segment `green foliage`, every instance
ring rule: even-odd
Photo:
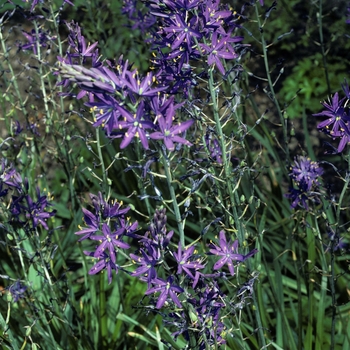
[[[104,197],[113,198],[131,206],[130,216],[139,222],[139,234],[144,234],[157,207],[164,206],[168,211],[168,231],[173,229],[178,240],[178,217],[173,205],[175,201],[186,218],[182,220],[187,244],[197,241],[198,250],[207,252],[209,243],[222,228],[233,238],[239,238],[243,253],[255,247],[260,252],[239,267],[234,277],[223,280],[224,303],[232,308],[222,318],[228,329],[225,335],[228,349],[259,349],[269,346],[275,349],[348,349],[350,345],[349,266],[349,250],[332,251],[327,234],[332,230],[339,232],[349,243],[349,155],[337,155],[327,158],[311,144],[306,113],[317,113],[320,108],[319,101],[327,98],[328,90],[322,51],[308,50],[311,40],[319,40],[315,5],[300,1],[281,1],[263,27],[264,11],[270,4],[267,0],[263,9],[258,5],[258,17],[244,24],[253,34],[251,45],[263,59],[256,59],[257,70],[249,70],[263,78],[263,95],[256,97],[253,77],[233,84],[230,76],[218,82],[211,68],[195,89],[199,100],[206,101],[206,105],[191,110],[197,122],[193,149],[198,153],[182,150],[181,156],[172,155],[164,164],[161,160],[150,167],[154,181],[143,181],[142,168],[147,160],[137,142],[129,148],[120,151],[119,140],[108,140],[102,130],[91,127],[93,116],[81,102],[59,95],[62,90],[51,77],[52,67],[41,60],[32,61],[29,54],[9,49],[20,34],[16,23],[0,23],[1,37],[0,65],[3,91],[0,95],[1,155],[13,163],[29,184],[29,193],[34,196],[36,185],[48,196],[57,214],[48,221],[49,231],[40,228],[29,234],[25,227],[8,220],[9,196],[0,200],[0,252],[2,257],[1,286],[8,287],[19,278],[28,287],[24,298],[15,303],[4,289],[0,312],[0,345],[5,349],[167,349],[164,340],[174,349],[185,349],[189,342],[181,334],[175,341],[171,334],[174,329],[165,324],[162,315],[144,307],[148,299],[143,299],[147,285],[121,271],[108,286],[106,273],[89,276],[92,260],[82,252],[95,247],[76,241],[79,225],[84,226],[82,208],[92,209],[89,194],[102,192]],[[80,22],[88,42],[99,41],[102,57],[118,58],[122,53],[142,71],[148,70],[149,51],[140,33],[127,27],[127,20],[120,13],[121,1],[76,0],[76,8],[66,7],[62,17]],[[324,161],[325,174],[320,203],[310,201],[310,210],[292,209],[285,195],[289,186],[288,174],[294,155],[302,153]],[[331,92],[338,91],[349,64],[338,47],[344,38],[344,19],[341,15],[334,23],[325,37],[327,69]],[[213,130],[227,159],[223,165],[213,161],[203,148],[203,136],[207,130]],[[303,146],[292,148],[290,124],[284,118],[284,110],[303,127],[297,132],[305,134]],[[58,37],[57,44],[52,42],[53,57],[46,51],[39,52],[48,62],[64,52],[64,36],[54,21],[49,21]],[[237,290],[252,278],[256,278],[253,293],[241,305]],[[16,136],[13,123],[36,123],[40,136],[26,129]],[[270,69],[268,62],[276,63],[282,56],[286,63],[285,71],[275,83],[277,69]],[[155,194],[157,188],[165,197],[157,200],[139,198],[146,193]],[[126,270],[132,271],[132,261],[118,260]],[[179,179],[190,171],[198,172],[198,177]],[[63,1],[47,1],[56,11]],[[212,257],[206,257],[207,272],[211,273]],[[292,27],[295,33],[277,40],[279,35],[289,32]],[[272,104],[274,109],[264,114],[263,106]],[[191,321],[194,328],[198,318],[193,312]],[[331,19],[337,10],[326,9]],[[193,191],[195,180],[204,181]],[[16,39],[11,38],[11,29],[16,33]],[[307,21],[300,20],[301,15],[307,15]],[[46,103],[40,94],[46,91]],[[175,193],[175,199],[170,196],[171,188]],[[240,100],[234,105],[236,93]]]
[[[325,72],[322,62],[322,57],[321,53],[316,53],[315,55],[299,60],[290,73],[287,78],[283,81],[282,86],[278,93],[279,100],[284,103],[284,107],[291,118],[296,118],[301,116],[304,108],[309,113],[317,113],[320,109],[320,96],[327,96],[328,90]],[[349,63],[344,59],[328,62],[329,67],[332,67],[328,74],[332,93],[339,91],[339,82],[342,82],[347,75],[347,67]]]

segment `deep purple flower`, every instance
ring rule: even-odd
[[[97,257],[100,260],[87,272],[91,275],[94,275],[106,269],[107,271],[108,280],[109,284],[112,282],[112,271],[115,270],[117,275],[119,270],[119,266],[114,262],[112,260],[110,256],[108,256],[104,251],[103,253]],[[92,252],[84,251],[84,254],[94,258],[96,259],[94,252]]]
[[[146,245],[151,245],[159,251],[163,251],[169,244],[174,232],[173,230],[167,232],[167,228],[166,225],[167,221],[166,210],[165,208],[161,209],[156,209],[153,219],[149,226],[149,230],[142,236],[138,236],[139,242]]]
[[[123,202],[112,201],[111,203],[108,203],[103,197],[101,192],[99,192],[98,195],[90,194],[90,197],[96,212],[97,213],[101,213],[103,219],[114,218],[124,217],[124,213],[125,215],[130,209],[130,207],[122,208],[123,204]]]
[[[214,265],[214,270],[221,269],[227,263],[231,276],[235,275],[234,266],[237,262],[239,263],[244,261],[258,252],[258,250],[254,249],[246,255],[238,254],[238,240],[227,242],[226,240],[225,231],[221,230],[219,234],[219,244],[218,246],[212,243],[208,246],[212,249],[210,249],[210,253],[214,255],[222,256]]]
[[[150,138],[157,140],[163,139],[165,145],[168,150],[173,151],[175,148],[174,142],[184,144],[188,146],[192,145],[191,143],[179,135],[187,130],[194,122],[193,120],[188,120],[184,122],[180,123],[176,125],[172,125],[174,120],[174,106],[171,104],[168,108],[165,116],[160,116],[157,120],[157,124],[159,127],[160,131],[155,132],[150,134]]]
[[[182,288],[173,284],[174,280],[174,276],[169,276],[166,281],[162,279],[158,278],[157,278],[151,282],[156,286],[148,289],[145,293],[145,295],[149,295],[157,292],[161,292],[160,293],[156,306],[156,308],[160,309],[165,303],[169,297],[170,297],[177,306],[181,308],[182,307],[181,303],[176,294],[177,293],[183,293],[184,291]]]
[[[14,135],[17,136],[24,130],[22,126],[21,126],[19,121],[17,120],[16,120],[12,123],[14,124],[13,127]]]
[[[178,252],[173,253],[175,259],[178,265],[177,274],[186,273],[194,282],[194,288],[198,281],[200,274],[196,273],[198,269],[202,269],[206,266],[202,262],[203,260],[194,254],[195,252],[195,246],[192,246],[183,250],[179,241],[178,248]]]
[[[223,65],[220,59],[233,59],[238,57],[238,55],[230,44],[232,42],[238,42],[243,40],[243,37],[233,37],[233,38],[228,35],[224,36],[218,35],[220,34],[214,31],[211,41],[212,41],[210,46],[204,44],[200,44],[200,46],[205,52],[208,56],[208,65],[212,65],[215,64],[221,74],[225,75],[225,70]]]
[[[324,116],[328,118],[322,122],[318,124],[317,128],[329,135],[334,139],[339,137],[341,140],[338,146],[338,152],[342,152],[346,144],[350,142],[350,133],[349,126],[350,116],[348,112],[344,107],[344,103],[345,97],[340,100],[339,99],[338,93],[335,93],[332,99],[329,104],[325,102],[321,104],[327,109],[317,114],[313,114],[313,116]],[[342,86],[346,94],[347,86]]]
[[[138,256],[134,254],[130,254],[130,256],[134,262],[140,265],[130,276],[139,276],[144,275],[146,280],[148,284],[149,289],[152,281],[157,278],[157,273],[155,267],[158,264],[160,257],[159,251],[155,249],[152,245],[147,245],[147,249],[148,255],[145,250],[141,248],[140,250],[142,257]]]
[[[123,233],[124,234],[129,237],[136,238],[136,235],[133,233],[137,230],[138,226],[138,222],[137,221],[133,222],[130,221],[130,218],[125,219],[122,215],[121,217],[118,217],[118,226],[119,228]]]
[[[94,214],[84,208],[82,208],[82,209],[84,216],[84,221],[88,227],[87,228],[83,228],[79,227],[81,231],[75,232],[75,234],[80,235],[84,235],[83,237],[78,240],[82,241],[89,238],[99,230],[100,222],[99,214]]]
[[[172,23],[170,26],[163,28],[164,32],[170,33],[171,38],[174,34],[174,38],[171,39],[172,43],[171,45],[171,49],[174,50],[178,48],[183,44],[186,46],[189,53],[192,51],[192,47],[195,43],[193,38],[197,38],[198,41],[201,37],[201,34],[195,27],[197,20],[195,16],[187,23],[185,21],[182,15],[176,14],[174,18],[171,19]]]
[[[91,45],[87,45],[84,37],[81,32],[81,28],[78,24],[73,21],[69,22],[66,22],[66,25],[69,30],[68,42],[70,50],[74,51],[68,53],[69,57],[72,58],[76,57],[79,58],[81,57],[83,59],[82,62],[84,63],[86,57],[98,56],[98,49],[96,48],[99,42],[96,42]],[[76,63],[80,63],[79,61]]]
[[[307,202],[309,198],[311,195],[307,190],[307,184],[306,182],[302,182],[299,184],[299,188],[290,188],[288,193],[284,195],[286,196],[285,197],[290,199],[292,203],[291,204],[291,208],[295,208],[299,205],[303,208],[307,210],[308,210],[308,206]]]
[[[7,165],[7,161],[4,157],[1,161],[0,177],[0,181],[8,186],[18,190],[20,191],[22,186],[22,179],[21,175],[17,172],[13,165],[14,164]]]
[[[150,128],[154,128],[153,123],[145,120],[145,114],[144,103],[145,102],[141,101],[138,106],[137,111],[135,115],[133,115],[128,111],[122,107],[118,107],[120,114],[124,117],[124,121],[119,121],[117,126],[121,129],[125,129],[128,128],[124,135],[124,137],[120,145],[121,150],[122,149],[128,146],[134,137],[140,138],[141,143],[144,149],[148,149],[149,147],[145,129]]]
[[[110,136],[113,130],[117,128],[118,122],[121,116],[120,110],[118,109],[119,103],[115,98],[109,95],[99,95],[99,102],[89,102],[85,103],[86,106],[91,107],[92,110],[95,111],[95,116],[96,120],[93,125],[95,127],[102,125],[108,136]]]
[[[343,105],[345,98],[339,100],[339,96],[337,91],[333,97],[329,104],[325,102],[321,104],[327,109],[317,114],[312,114],[315,116],[323,116],[330,117],[316,126],[320,129],[327,129],[331,135],[336,132],[343,131],[349,132],[347,124],[350,118],[345,112]],[[332,130],[328,130],[330,126],[332,126]]]
[[[19,46],[20,49],[25,51],[26,50],[32,50],[35,55],[37,55],[38,51],[37,52],[38,47],[36,46],[44,47],[48,47],[50,41],[56,40],[56,37],[52,36],[49,35],[49,32],[46,32],[41,29],[39,29],[37,33],[35,29],[34,29],[29,33],[22,30],[22,33],[28,41],[28,43]]]
[[[346,249],[348,246],[348,245],[344,239],[339,233],[334,231],[331,228],[327,233],[327,237],[329,241],[328,245],[324,244],[325,250],[326,253],[330,251],[332,252],[333,251],[334,252],[338,250]],[[325,239],[324,242],[326,241]]]
[[[138,96],[143,96],[152,97],[157,95],[158,93],[167,89],[167,87],[152,88],[152,84],[153,84],[155,80],[151,71],[142,80],[139,76],[137,71],[129,72],[131,71],[126,71],[126,76],[123,81],[128,90],[134,94]],[[133,104],[136,102],[136,98],[131,96]]]
[[[50,212],[45,211],[46,208],[51,205],[47,200],[47,196],[41,196],[38,186],[36,190],[37,194],[37,200],[35,203],[29,195],[26,195],[25,198],[28,206],[23,206],[26,212],[26,217],[32,220],[33,228],[36,228],[40,224],[47,230],[49,229],[47,223],[46,224],[47,219],[55,215],[57,210]]]
[[[3,188],[3,182],[0,181],[0,198],[6,196],[8,192],[8,189],[7,188]]]
[[[24,285],[22,283],[19,279],[15,283],[8,287],[8,290],[12,296],[13,302],[17,302],[20,299],[25,297],[25,292],[27,289],[28,288]]]
[[[122,232],[118,230],[114,232],[112,232],[107,224],[103,222],[102,229],[103,236],[97,235],[99,236],[91,236],[90,239],[100,241],[102,242],[97,248],[94,254],[94,257],[100,257],[105,250],[108,249],[113,263],[117,262],[116,261],[116,248],[129,249],[130,245],[120,240],[119,237],[122,233]]]
[[[299,156],[295,158],[294,164],[291,168],[292,172],[288,175],[298,184],[305,183],[308,191],[314,186],[319,186],[320,184],[318,178],[323,174],[323,170],[318,163],[310,160],[310,159],[303,156]]]
[[[215,32],[222,34],[227,34],[223,26],[225,24],[225,20],[232,17],[232,11],[228,10],[221,10],[219,6],[220,4],[220,0],[213,0],[211,1],[206,1],[206,3],[202,3],[203,28],[203,32],[209,34]]]

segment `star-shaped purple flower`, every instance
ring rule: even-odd
[[[141,143],[144,149],[148,149],[149,147],[145,129],[154,127],[153,123],[149,121],[144,120],[145,111],[144,106],[143,100],[138,106],[137,111],[135,115],[133,115],[128,111],[122,107],[118,107],[120,114],[124,117],[124,121],[119,121],[118,126],[121,129],[129,129],[125,133],[122,141],[119,147],[122,149],[128,146],[131,142],[134,137],[140,138]]]
[[[128,249],[130,248],[129,244],[126,243],[120,240],[119,239],[119,235],[122,233],[118,231],[112,232],[111,231],[109,227],[106,223],[103,223],[102,228],[102,230],[103,236],[93,236],[89,238],[93,240],[98,240],[102,242],[97,248],[94,254],[94,257],[97,257],[101,256],[105,249],[108,249],[112,260],[115,264],[116,260],[116,253],[115,249],[116,247],[124,249]],[[125,230],[120,230],[123,231]]]
[[[189,141],[178,135],[187,130],[194,122],[193,120],[188,120],[184,122],[173,125],[174,116],[175,112],[173,103],[168,108],[165,116],[159,116],[157,120],[160,131],[155,132],[150,134],[150,138],[157,140],[163,139],[165,145],[168,150],[173,151],[175,148],[174,142],[184,144],[188,146],[193,145]]]
[[[212,249],[210,249],[210,253],[214,255],[222,256],[214,265],[214,270],[221,269],[226,263],[232,277],[235,273],[234,269],[234,265],[238,262],[239,263],[244,261],[250,257],[257,253],[258,249],[254,249],[246,255],[238,254],[238,240],[227,242],[224,229],[219,234],[219,246],[212,243],[208,246]]]
[[[116,263],[112,261],[111,257],[104,252],[103,252],[96,258],[101,259],[87,272],[91,275],[94,275],[106,269],[107,271],[109,285],[112,281],[112,271],[115,270],[117,275],[119,270],[119,266],[115,264]],[[95,258],[95,256],[94,252],[92,252],[84,251],[84,254]]]
[[[152,294],[157,292],[161,292],[158,299],[156,306],[156,308],[160,309],[165,303],[168,298],[170,297],[177,306],[181,308],[183,306],[182,305],[176,294],[177,293],[181,293],[185,291],[180,287],[173,284],[174,280],[174,276],[169,276],[166,281],[162,279],[158,278],[157,278],[151,282],[156,285],[145,292],[146,295]]]

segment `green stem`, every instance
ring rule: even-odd
[[[101,336],[100,341],[102,342],[103,346],[107,345],[108,338],[107,337],[108,333],[107,322],[107,312],[106,303],[105,282],[105,276],[106,275],[102,274],[98,277],[100,277],[100,284],[99,297],[100,305],[99,309],[100,315],[100,334]]]
[[[278,102],[276,98],[276,95],[274,91],[274,85],[271,78],[267,52],[268,52],[263,30],[261,30],[261,42],[263,53],[264,63],[270,91],[270,97],[274,103],[276,107],[280,120],[282,126],[283,134],[285,145],[284,151],[286,155],[286,160],[288,163],[290,158],[289,153],[288,143],[287,126],[286,121],[284,118],[282,111]],[[256,16],[259,29],[261,29],[261,24],[257,5],[255,6]]]
[[[222,158],[224,170],[224,179],[226,183],[229,195],[230,201],[226,207],[229,212],[232,208],[232,214],[235,226],[238,232],[239,243],[242,244],[245,238],[244,231],[241,221],[238,214],[236,204],[239,205],[239,200],[237,190],[233,189],[231,180],[232,174],[232,170],[227,157],[225,138],[222,127],[219,112],[216,90],[214,83],[213,71],[212,67],[209,71],[209,89],[211,96],[215,125],[222,153]]]
[[[169,161],[165,151],[161,148],[160,147],[160,152],[162,156],[162,164],[163,164],[167,182],[168,187],[172,202],[174,213],[178,228],[179,234],[179,239],[182,247],[185,247],[185,241],[184,228],[183,228],[181,216],[178,203],[177,202],[176,196],[174,188],[172,184],[172,176],[169,165]]]

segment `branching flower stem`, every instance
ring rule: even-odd
[[[184,247],[185,243],[184,228],[183,228],[181,216],[178,203],[177,202],[175,191],[171,181],[173,181],[169,165],[169,161],[167,156],[165,150],[160,147],[160,153],[162,157],[162,164],[164,167],[168,187],[172,202],[174,213],[178,228],[180,242],[182,247]]]
[[[270,91],[270,97],[275,105],[279,116],[282,127],[283,133],[283,137],[285,144],[284,151],[286,155],[286,160],[288,163],[290,158],[289,153],[288,143],[287,124],[284,118],[282,111],[278,102],[276,96],[274,89],[274,85],[272,81],[270,73],[270,69],[268,61],[267,47],[263,31],[261,31],[261,43],[263,52],[264,62],[269,87]],[[261,28],[261,24],[259,14],[258,6],[255,6],[256,16],[259,29]],[[283,168],[283,171],[286,172],[286,168]]]
[[[238,194],[233,188],[230,180],[232,171],[227,158],[226,146],[225,141],[225,137],[223,132],[221,123],[219,113],[218,103],[216,93],[216,89],[214,85],[213,69],[209,69],[209,88],[212,102],[215,125],[222,152],[222,158],[224,169],[225,178],[227,185],[230,198],[230,205],[226,208],[230,212],[232,208],[232,213],[235,226],[238,231],[238,237],[240,245],[243,245],[244,237],[244,232],[237,210],[236,205],[239,201]]]

